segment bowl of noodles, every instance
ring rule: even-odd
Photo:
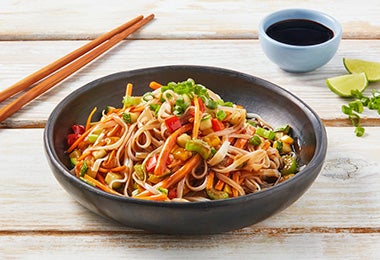
[[[141,69],[116,73],[93,81],[73,92],[58,104],[49,117],[44,132],[44,147],[49,164],[55,177],[64,189],[89,210],[130,227],[166,234],[214,234],[243,228],[261,221],[285,209],[303,195],[318,175],[324,162],[327,146],[326,132],[318,115],[306,104],[291,93],[276,85],[260,78],[234,71],[216,67],[176,65]]]

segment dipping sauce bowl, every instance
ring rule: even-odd
[[[332,59],[338,49],[342,36],[342,29],[340,23],[334,18],[324,13],[315,10],[305,9],[285,9],[270,14],[261,20],[258,30],[261,47],[268,58],[282,69],[291,72],[307,72],[312,71],[324,65]]]

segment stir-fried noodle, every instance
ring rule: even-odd
[[[95,109],[91,113],[85,126],[73,125],[73,133],[68,135],[69,148],[67,152],[74,167],[72,171],[76,176],[89,184],[111,193],[134,198],[161,201],[197,201],[213,199],[223,199],[241,196],[259,191],[275,185],[293,176],[298,170],[297,162],[293,149],[293,140],[289,133],[289,125],[274,129],[257,115],[248,113],[242,106],[224,101],[215,93],[190,79],[177,83],[171,82],[164,86],[152,81],[150,85],[152,91],[140,96],[132,96],[132,85],[128,84],[122,108],[106,107],[99,121],[91,122]]]

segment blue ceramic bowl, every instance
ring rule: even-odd
[[[340,43],[342,35],[342,29],[340,23],[332,17],[324,13],[318,11],[305,9],[285,9],[273,13],[267,16],[260,22],[258,30],[259,38],[260,43],[264,52],[270,60],[279,66],[283,70],[291,72],[306,72],[314,70],[329,62],[336,52]],[[275,40],[268,35],[267,30],[270,26],[278,22],[289,20],[290,19],[304,19],[319,23],[330,29],[333,33],[333,37],[325,42],[317,44],[304,46],[288,44]]]

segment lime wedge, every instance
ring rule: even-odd
[[[359,73],[364,72],[366,75],[369,82],[373,82],[378,81],[380,80],[380,62],[364,61],[366,60],[355,59],[343,58],[343,62],[348,72],[353,73]]]
[[[368,81],[365,73],[363,72],[361,73],[350,74],[329,78],[326,81],[327,86],[329,87],[331,91],[342,97],[350,97],[352,96],[351,91],[353,90],[357,90],[361,92],[368,86]]]

